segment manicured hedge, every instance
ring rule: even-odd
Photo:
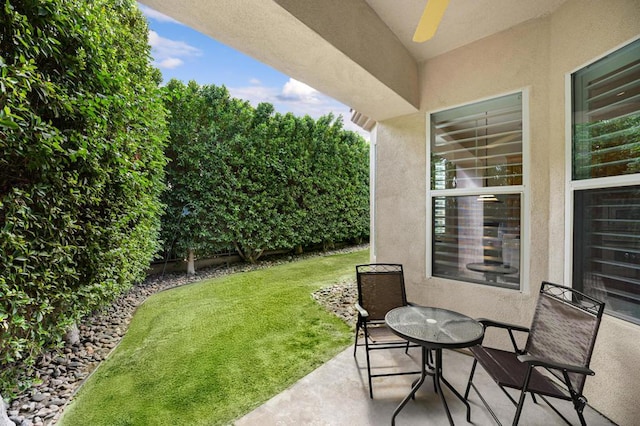
[[[166,135],[165,111],[158,88],[161,74],[149,65],[148,28],[133,0],[8,0],[0,6],[0,202],[0,388],[11,393],[18,371],[31,364],[42,348],[57,343],[66,328],[83,315],[108,303],[144,274],[157,247],[165,159],[163,152]]]
[[[172,79],[165,88],[166,107],[171,111],[169,126],[171,140],[166,152],[170,160],[167,170],[168,187],[164,200],[168,208],[163,220],[163,240],[184,255],[190,250],[203,257],[224,249],[233,248],[246,260],[253,262],[266,250],[295,248],[318,244],[326,245],[369,237],[369,148],[367,142],[356,133],[343,129],[341,120],[329,115],[317,119],[275,113],[272,104],[263,103],[254,108],[248,102],[232,98],[226,88],[213,85],[200,86],[194,82],[186,84]]]

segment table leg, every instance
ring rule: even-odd
[[[418,381],[415,383],[410,392],[403,400],[393,413],[391,422],[392,426],[395,426],[395,419],[398,414],[415,394],[420,387],[424,382],[427,374],[426,367],[426,359],[427,349],[424,347],[422,347],[422,360],[421,375]]]
[[[470,410],[470,405],[466,399],[448,382],[445,378],[441,376],[441,380],[458,398],[459,399],[464,403],[467,409],[467,422],[471,423]]]
[[[446,412],[450,425],[454,425],[449,409],[443,394],[441,386],[441,382],[445,384],[454,394],[458,399],[465,404],[467,410],[467,414],[466,416],[467,422],[471,422],[470,417],[470,405],[466,399],[443,377],[442,372],[442,349],[436,349],[436,376],[437,388],[446,411]]]
[[[444,380],[442,376],[442,350],[443,349],[439,348],[435,350],[436,354],[435,369],[435,377],[436,393],[438,393],[445,409],[450,425],[454,425],[454,423],[443,392],[442,393],[441,380]],[[444,382],[448,385],[446,381]]]
[[[445,410],[450,425],[455,425],[452,417],[442,389],[441,383],[444,383],[454,394],[454,395],[464,403],[467,409],[467,421],[470,422],[470,406],[468,402],[442,375],[442,348],[435,349],[435,365],[433,373],[427,372],[426,367],[427,355],[427,351],[426,347],[422,347],[422,360],[421,377],[414,383],[410,392],[395,410],[392,416],[391,425],[395,426],[395,418],[408,402],[411,398],[412,399],[417,391],[424,382],[427,375],[433,374],[434,378],[434,382],[435,392],[439,395]]]

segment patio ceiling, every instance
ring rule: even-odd
[[[423,61],[507,29],[526,21],[551,13],[566,0],[451,0],[435,37],[424,43],[414,43],[411,39],[427,0],[215,0],[142,0],[141,2],[318,90],[338,100],[364,115],[378,121],[417,112],[420,108],[419,65]]]

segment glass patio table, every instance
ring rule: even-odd
[[[500,264],[484,263],[470,263],[466,265],[467,269],[477,272],[481,272],[485,274],[485,276],[488,281],[497,282],[498,276],[503,275],[507,275],[514,274],[518,272],[517,268],[512,266]]]
[[[410,392],[395,410],[392,417],[392,425],[395,425],[395,418],[424,382],[427,375],[432,376],[436,392],[440,397],[450,424],[454,423],[441,386],[442,382],[464,403],[467,409],[467,421],[470,422],[470,405],[462,395],[442,376],[442,349],[449,349],[470,347],[480,343],[484,335],[484,328],[478,321],[457,312],[441,308],[414,306],[403,306],[389,311],[385,318],[386,325],[397,335],[411,342],[421,346],[422,354],[421,376],[414,384]],[[427,350],[435,350],[435,365],[427,371]]]

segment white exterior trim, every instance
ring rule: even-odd
[[[501,93],[452,106],[426,112],[426,174],[425,179],[426,183],[426,246],[425,271],[427,279],[440,278],[433,276],[432,263],[432,224],[433,218],[431,205],[432,201],[432,191],[430,186],[431,172],[430,152],[431,128],[431,115],[439,112],[518,93],[522,95],[522,122],[523,184],[506,187],[496,187],[472,189],[458,189],[438,190],[439,195],[448,196],[452,195],[459,196],[483,194],[508,194],[521,193],[520,264],[520,287],[518,291],[529,295],[530,288],[529,275],[529,252],[531,229],[530,194],[529,188],[531,155],[530,150],[530,120],[529,87],[524,87],[517,90]],[[477,285],[485,284],[468,283],[464,280],[464,284]],[[513,292],[515,289],[505,289]]]

